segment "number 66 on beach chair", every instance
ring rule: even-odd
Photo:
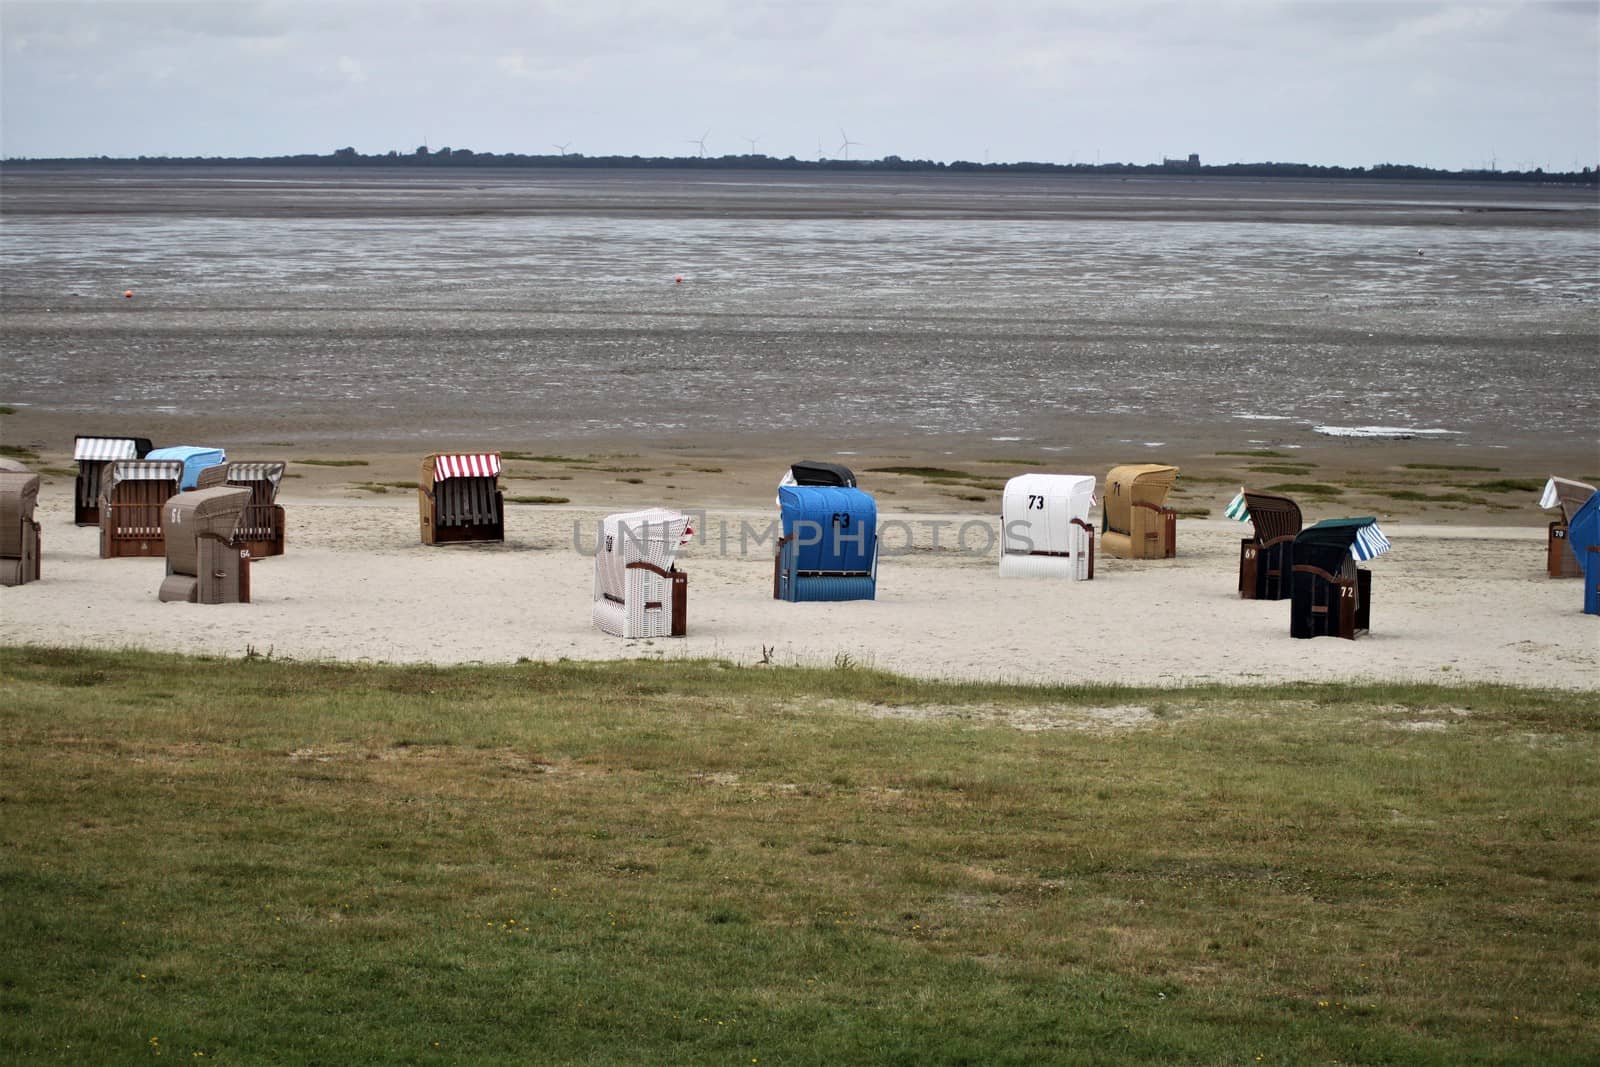
[[[595,559],[592,619],[601,631],[630,639],[686,635],[688,576],[674,567],[677,554],[694,534],[689,517],[671,509],[656,508],[610,515],[603,520]]]
[[[1094,503],[1094,476],[1029,473],[1011,478],[1005,485],[1002,500],[999,572],[1002,577],[1054,577],[1087,581],[1094,577],[1095,530],[1089,521],[1089,512]]]
[[[503,495],[497,486],[502,460],[499,452],[487,453],[441,453],[428,456],[422,462],[418,486],[418,501],[422,544],[465,542],[504,542]]]
[[[876,506],[873,496],[855,487],[780,485],[778,494],[782,529],[774,564],[773,598],[790,602],[866,600],[875,599],[877,553]]]

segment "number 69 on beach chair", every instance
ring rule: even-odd
[[[1241,539],[1238,591],[1241,599],[1277,600],[1290,599],[1294,541],[1303,526],[1300,507],[1288,497],[1241,488],[1240,493],[1224,509],[1225,516],[1253,524],[1255,536]]]
[[[1011,478],[1004,487],[1002,499],[999,572],[1002,577],[1054,577],[1087,581],[1094,577],[1095,530],[1089,521],[1089,512],[1094,503],[1094,476],[1029,473]]]
[[[653,508],[634,512],[613,514],[603,519],[595,560],[592,615],[595,625],[604,632],[630,639],[686,635],[688,576],[675,568],[676,555],[694,534],[689,517],[671,509]]]
[[[502,462],[500,452],[487,453],[441,453],[428,456],[422,462],[418,486],[418,499],[422,544],[434,544],[465,542],[504,542],[503,496],[497,484]]]

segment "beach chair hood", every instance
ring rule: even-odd
[[[193,575],[197,573],[198,549],[201,538],[208,537],[231,541],[251,494],[247,488],[221,486],[182,492],[169,499],[162,509],[162,522],[167,561],[173,574]]]
[[[197,487],[200,472],[209,467],[227,462],[223,449],[200,446],[172,446],[149,451],[144,458],[152,460],[176,460],[181,462],[182,470],[179,487],[181,491]]]
[[[1584,598],[1584,613],[1600,615],[1600,493],[1591,493],[1589,497],[1577,510],[1568,524],[1570,545],[1583,572]]]
[[[1159,508],[1163,505],[1179,473],[1179,467],[1160,464],[1133,464],[1114,467],[1108,472],[1102,501],[1103,513],[1102,530],[1126,533],[1131,530],[1131,511],[1134,504],[1145,504]]]
[[[852,487],[857,486],[856,476],[850,468],[834,463],[804,460],[792,464],[781,485]]]
[[[6,471],[0,473],[0,558],[19,558],[24,555],[24,538],[31,540],[31,530],[25,531],[33,522],[40,485],[40,476],[32,473]]]
[[[1002,546],[1005,553],[1040,553],[1063,554],[1074,550],[1075,541],[1074,530],[1087,523],[1094,496],[1096,481],[1095,476],[1031,473],[1012,477],[1005,485],[1002,496]]]
[[[876,503],[871,495],[855,487],[819,486],[782,486],[778,492],[783,536],[795,538],[796,569],[801,572],[844,572],[860,574],[873,572],[876,552]]]
[[[123,459],[143,458],[153,449],[150,439],[135,437],[108,437],[84,435],[75,435],[73,460],[80,462],[108,462]]]

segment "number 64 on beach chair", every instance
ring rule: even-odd
[[[500,452],[487,453],[441,453],[428,456],[422,462],[418,486],[418,499],[422,544],[465,542],[504,542],[503,495],[498,486],[501,458]]]

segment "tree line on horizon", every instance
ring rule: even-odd
[[[860,160],[821,158],[814,160],[753,154],[701,157],[588,156],[581,153],[539,154],[477,152],[462,148],[420,146],[408,154],[393,150],[378,154],[362,154],[347,146],[331,153],[260,157],[179,156],[6,158],[4,165],[98,166],[109,165],[265,166],[394,168],[427,167],[531,167],[577,169],[681,169],[704,170],[1045,174],[1149,176],[1178,174],[1216,176],[1413,179],[1577,183],[1596,185],[1600,167],[1585,166],[1579,171],[1473,169],[1453,171],[1410,164],[1385,163],[1361,167],[1282,162],[1203,164],[1187,160],[1168,160],[1152,164],[1106,163],[993,162],[908,160],[895,155]]]

